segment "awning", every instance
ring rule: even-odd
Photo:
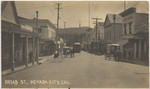
[[[122,40],[116,43],[119,44],[121,46],[126,45],[124,44],[128,43],[128,40]]]

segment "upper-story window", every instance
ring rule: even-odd
[[[38,33],[42,33],[42,28],[38,28]]]
[[[124,24],[124,34],[127,34],[127,24]]]
[[[129,25],[129,34],[132,34],[132,22],[130,22]]]

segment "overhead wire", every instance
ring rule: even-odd
[[[51,17],[56,20],[54,17],[55,17],[55,16],[52,10],[49,8],[53,16]],[[44,3],[46,6],[48,5],[44,2]]]
[[[67,6],[63,7],[63,9],[64,9],[75,6],[81,4],[81,2]]]
[[[140,3],[140,1],[139,1],[132,7],[134,7]]]
[[[42,11],[49,11],[50,10],[52,16],[51,18],[56,19],[54,18],[55,17],[54,12],[56,9],[51,9],[47,7],[51,7],[49,6],[44,2],[44,6],[39,6],[39,7],[33,7],[34,8],[28,9],[28,8],[24,8],[24,9],[22,9],[23,12],[25,12],[26,9],[28,12],[34,10],[34,9],[42,9]],[[64,6],[62,10],[68,11],[64,9],[69,9],[70,7],[76,6],[81,4],[83,4],[80,2],[79,3],[75,3],[76,4],[68,5],[68,6]],[[80,19],[77,17],[72,15],[72,14],[71,17],[68,18],[68,17],[66,18],[66,17],[62,17],[66,19],[69,19],[69,20],[72,19],[74,21],[74,18]],[[134,3],[134,5],[132,7],[138,7],[138,5],[140,3],[140,1],[136,2],[136,3]],[[112,8],[108,8],[106,9],[107,12],[106,13],[112,12],[112,10],[111,10]],[[114,2],[107,2],[105,3],[107,5],[113,4]],[[118,11],[123,8],[118,8],[117,11]],[[29,14],[29,13],[22,13],[22,14]],[[129,4],[130,2],[127,2],[127,4]],[[43,8],[48,8],[43,10]],[[65,13],[65,14],[70,14],[70,13]],[[128,5],[128,7],[131,7],[131,5],[130,6]],[[92,17],[92,13],[90,13]],[[92,5],[90,6],[92,8]],[[64,15],[64,12],[62,11]],[[103,6],[102,8],[104,8]],[[73,18],[73,17],[75,17]],[[48,9],[48,10],[47,9]],[[116,9],[115,9],[116,10]],[[69,16],[70,16],[70,15]]]

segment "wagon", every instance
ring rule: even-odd
[[[108,60],[115,59],[116,55],[116,52],[120,50],[120,45],[118,44],[107,44],[106,48],[105,59]]]
[[[72,48],[65,46],[63,49],[63,53],[65,56],[66,58],[67,56],[68,55],[70,54],[70,49]]]
[[[79,43],[75,43],[73,46],[74,53],[80,53],[81,51],[81,44]]]

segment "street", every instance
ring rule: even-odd
[[[2,87],[5,88],[55,88],[69,88],[67,87],[76,88],[148,88],[149,86],[149,68],[148,66],[144,66],[133,64],[122,62],[113,61],[109,61],[105,60],[104,55],[100,56],[88,53],[82,51],[80,54],[76,53],[74,58],[70,58],[68,57],[66,58],[62,57],[54,59],[49,59],[43,63],[21,71],[5,76],[2,77]]]

